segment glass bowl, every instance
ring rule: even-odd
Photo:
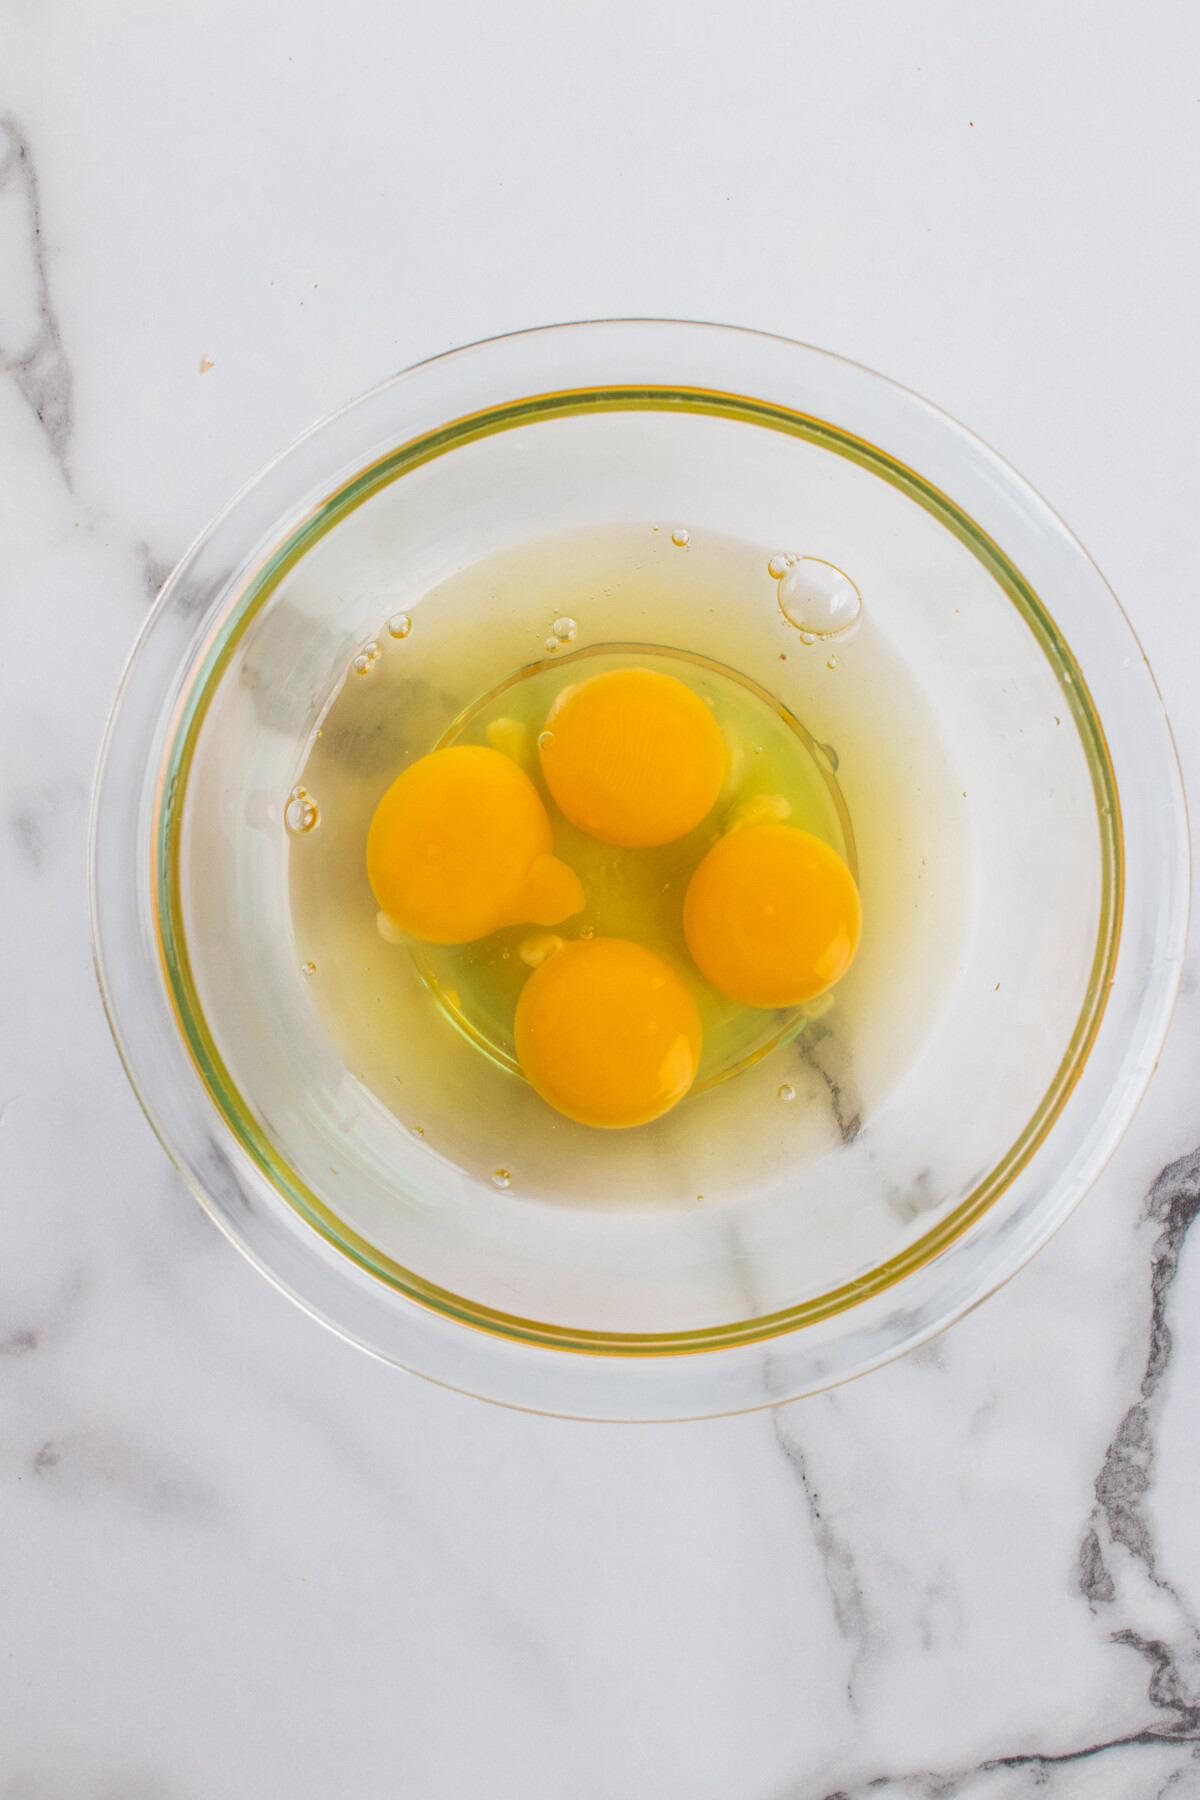
[[[977,1304],[1034,1253],[1080,1199],[1119,1140],[1154,1069],[1180,976],[1188,904],[1187,818],[1163,704],[1138,644],[1101,575],[1050,509],[986,446],[924,401],[858,366],[780,338],[690,322],[618,321],[551,327],[477,344],[406,371],[315,427],[268,467],[204,532],[168,580],[132,655],[109,725],[92,808],[92,916],[100,986],[126,1069],[155,1129],[196,1195],[228,1236],[284,1291],[344,1336],[406,1369],[485,1398],[542,1411],[611,1420],[700,1416],[767,1406],[855,1376],[913,1347]],[[868,932],[830,1019],[804,1018],[796,1040],[639,1132],[593,1133],[567,1122],[539,1173],[527,1086],[503,1066],[470,1118],[455,1117],[454,1087],[422,1090],[423,1032],[454,1029],[416,982],[412,1034],[396,1047],[420,1102],[389,1103],[333,1039],[307,979],[288,894],[297,841],[284,815],[333,694],[398,613],[401,650],[435,642],[465,571],[549,534],[643,526],[705,542],[797,550],[848,571],[865,599],[857,669],[895,667],[929,725],[923,749],[897,725],[892,756],[869,763],[863,731],[781,616],[768,571],[680,629],[674,645],[702,664],[735,666],[822,750],[855,836]],[[479,672],[464,648],[414,725],[418,749],[430,746],[479,700]],[[604,654],[583,623],[571,657]],[[803,1104],[778,1104],[795,1081]]]

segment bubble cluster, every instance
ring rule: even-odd
[[[355,673],[361,675],[367,673],[374,665],[381,655],[380,647],[376,642],[372,641],[365,646],[363,651],[354,658],[352,667]]]
[[[390,635],[395,639],[404,639],[409,635],[412,629],[412,620],[407,614],[397,613],[388,620],[387,628]]]
[[[284,812],[284,819],[288,830],[297,835],[305,834],[313,829],[319,821],[319,812],[315,803],[308,794],[305,787],[298,785],[292,790]]]

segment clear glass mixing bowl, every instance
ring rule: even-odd
[[[1100,574],[1054,514],[996,455],[929,404],[860,367],[782,339],[702,324],[621,320],[557,327],[484,342],[408,370],[311,430],[263,472],[198,539],[166,584],[129,663],[108,731],[93,810],[92,895],[97,968],[114,1035],[150,1121],[198,1197],[230,1238],[285,1291],[336,1330],[391,1362],[476,1395],[528,1408],[596,1418],[652,1419],[722,1413],[772,1404],[854,1376],[916,1345],[976,1304],[1033,1254],[1076,1204],[1120,1138],[1154,1068],[1180,975],[1188,902],[1186,820],[1178,767],[1160,698],[1136,640]],[[497,1189],[488,1176],[503,1154],[453,1158],[418,1140],[345,1064],[307,993],[289,918],[286,803],[324,709],[355,654],[397,610],[435,620],[438,585],[485,556],[553,531],[653,519],[783,548],[818,544],[867,594],[871,626],[906,662],[961,778],[970,864],[952,970],[898,1080],[872,1082],[872,1021],[849,1004],[841,1056],[857,1062],[856,1117],[848,1122],[827,1069],[832,1130],[800,1154],[777,1148],[743,1181],[682,1206],[673,1176],[704,1139],[718,1163],[725,1106],[755,1107],[780,1078],[770,1060],[669,1114],[618,1204],[560,1204]],[[777,646],[747,609],[738,662],[742,676],[778,690]],[[870,809],[844,753],[838,778],[852,821]],[[498,1111],[522,1106],[520,1076],[499,1070]],[[873,846],[858,826],[857,845],[867,895]],[[805,721],[819,742],[837,730],[837,714]]]

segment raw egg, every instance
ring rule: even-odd
[[[744,1006],[776,1008],[797,1005],[827,990],[845,974],[857,949],[861,926],[861,907],[857,887],[845,862],[819,837],[784,823],[763,823],[735,829],[719,840],[696,869],[685,896],[683,920],[687,944],[699,969],[720,992]]]
[[[603,842],[635,849],[670,843],[691,831],[713,807],[723,783],[727,760],[722,735],[710,711],[692,690],[674,676],[643,668],[613,670],[565,689],[552,708],[538,741],[543,776],[557,805],[573,824]]]
[[[489,935],[504,925],[529,922],[547,926],[560,923],[585,907],[585,892],[576,874],[552,853],[552,832],[545,806],[527,775],[508,757],[495,750],[476,746],[457,746],[435,751],[412,764],[386,791],[373,816],[367,840],[367,871],[379,908],[402,930],[433,944],[464,944]]]
[[[515,1017],[515,1044],[521,1068],[535,1090],[555,1109],[586,1125],[625,1128],[651,1121],[672,1108],[690,1088],[700,1059],[702,1031],[698,1009],[686,982],[668,962],[642,945],[616,938],[592,938],[567,944],[540,963],[520,994]]]

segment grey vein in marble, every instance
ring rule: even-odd
[[[852,1657],[847,1682],[847,1696],[852,1707],[855,1703],[854,1682],[855,1672],[867,1646],[868,1622],[864,1595],[851,1548],[838,1533],[822,1510],[820,1494],[813,1481],[801,1446],[785,1429],[785,1414],[778,1411],[771,1414],[777,1443],[798,1479],[815,1545],[831,1600],[835,1622],[839,1633],[852,1647]]]
[[[826,1089],[834,1119],[843,1144],[852,1143],[862,1131],[861,1104],[858,1098],[849,1051],[829,1023],[821,1019],[808,1022],[797,1043],[800,1058],[822,1081]]]
[[[45,864],[47,827],[53,828],[60,806],[60,795],[43,785],[32,791],[28,789],[16,792],[10,812],[11,831],[19,856],[40,874]]]
[[[23,1295],[20,1304],[23,1315],[0,1317],[0,1361],[14,1361],[31,1355],[60,1340],[68,1330],[88,1289],[88,1282],[81,1268],[76,1268],[61,1275],[54,1297],[31,1317],[27,1298]],[[0,1105],[0,1126],[6,1113],[19,1097]],[[12,1307],[12,1302],[0,1297],[0,1316]]]
[[[113,1430],[95,1427],[44,1440],[32,1458],[29,1469],[38,1481],[54,1486],[65,1498],[85,1500],[94,1490],[106,1490],[137,1508],[160,1518],[208,1520],[220,1511],[216,1495],[202,1480],[164,1467],[144,1446]]]
[[[1125,1551],[1127,1579],[1137,1575],[1172,1602],[1179,1619],[1174,1645],[1127,1627],[1113,1633],[1113,1641],[1134,1648],[1150,1665],[1149,1697],[1154,1706],[1175,1716],[1177,1724],[1163,1723],[1163,1732],[1177,1736],[1200,1735],[1200,1700],[1195,1671],[1200,1643],[1197,1627],[1177,1591],[1161,1572],[1151,1523],[1143,1506],[1151,1482],[1155,1450],[1155,1426],[1173,1345],[1166,1310],[1187,1235],[1200,1210],[1200,1152],[1198,1148],[1163,1169],[1148,1193],[1142,1217],[1160,1227],[1150,1258],[1151,1312],[1147,1356],[1138,1399],[1128,1408],[1107,1450],[1095,1483],[1096,1506],[1081,1546],[1078,1575],[1080,1589],[1094,1610],[1114,1605],[1121,1596],[1121,1584],[1114,1576],[1114,1561]],[[1192,1662],[1193,1679],[1189,1685],[1182,1664]]]
[[[68,488],[71,484],[70,463],[74,426],[72,374],[51,296],[37,176],[26,137],[13,118],[0,119],[0,202],[18,207],[25,260],[24,278],[33,304],[32,328],[17,331],[21,341],[0,344],[0,363],[13,378],[44,431]]]
[[[0,1357],[17,1357],[32,1353],[38,1349],[41,1339],[40,1332],[33,1328],[19,1328],[11,1331],[4,1338],[0,1338]]]
[[[1156,1404],[1171,1358],[1172,1338],[1166,1311],[1187,1235],[1200,1210],[1200,1147],[1164,1168],[1149,1189],[1141,1217],[1160,1226],[1151,1255],[1151,1305],[1147,1357],[1138,1400],[1127,1411],[1109,1445],[1095,1483],[1097,1505],[1081,1548],[1077,1585],[1094,1610],[1116,1604],[1120,1591],[1107,1562],[1118,1545],[1155,1589],[1174,1603],[1180,1618],[1175,1644],[1143,1634],[1127,1623],[1112,1632],[1111,1641],[1137,1652],[1150,1666],[1147,1701],[1159,1716],[1142,1730],[1061,1752],[1024,1751],[982,1760],[975,1766],[954,1770],[921,1770],[875,1776],[863,1784],[825,1791],[818,1800],[858,1800],[891,1794],[922,1800],[966,1800],[992,1792],[991,1778],[1005,1772],[1029,1770],[1033,1789],[1053,1795],[1054,1772],[1123,1750],[1188,1748],[1186,1759],[1168,1774],[1154,1797],[1164,1796],[1200,1763],[1200,1692],[1187,1679],[1186,1664],[1197,1655],[1197,1631],[1180,1596],[1161,1571],[1151,1523],[1142,1507],[1153,1471]],[[852,1611],[839,1606],[835,1581],[854,1571],[849,1552],[829,1554],[828,1533],[801,1454],[776,1425],[780,1444],[799,1473],[843,1636],[847,1619],[865,1622],[867,1603],[855,1579]],[[809,1800],[811,1789],[794,1789],[786,1800]]]
[[[1017,1796],[1036,1793],[1052,1800],[1056,1791],[1055,1774],[1114,1751],[1155,1747],[1162,1750],[1172,1742],[1152,1732],[1143,1732],[1060,1754],[1029,1753],[988,1759],[972,1768],[950,1773],[930,1770],[874,1778],[863,1785],[838,1789],[822,1794],[818,1800],[867,1800],[870,1795],[883,1800],[890,1794],[898,1800],[986,1800],[994,1793],[999,1800],[1017,1800]],[[1153,1800],[1163,1800],[1188,1772],[1196,1768],[1198,1753],[1193,1748],[1154,1792]],[[1152,1800],[1148,1789],[1108,1785],[1095,1791],[1098,1800],[1128,1796],[1128,1800]],[[1017,1791],[992,1779],[1023,1770],[1029,1772],[1030,1784]],[[802,1800],[798,1792],[787,1800]],[[1191,1796],[1197,1789],[1190,1787],[1185,1792]]]
[[[139,540],[135,547],[142,563],[144,584],[147,598],[153,604],[172,571],[174,565],[155,556],[147,543]]]

